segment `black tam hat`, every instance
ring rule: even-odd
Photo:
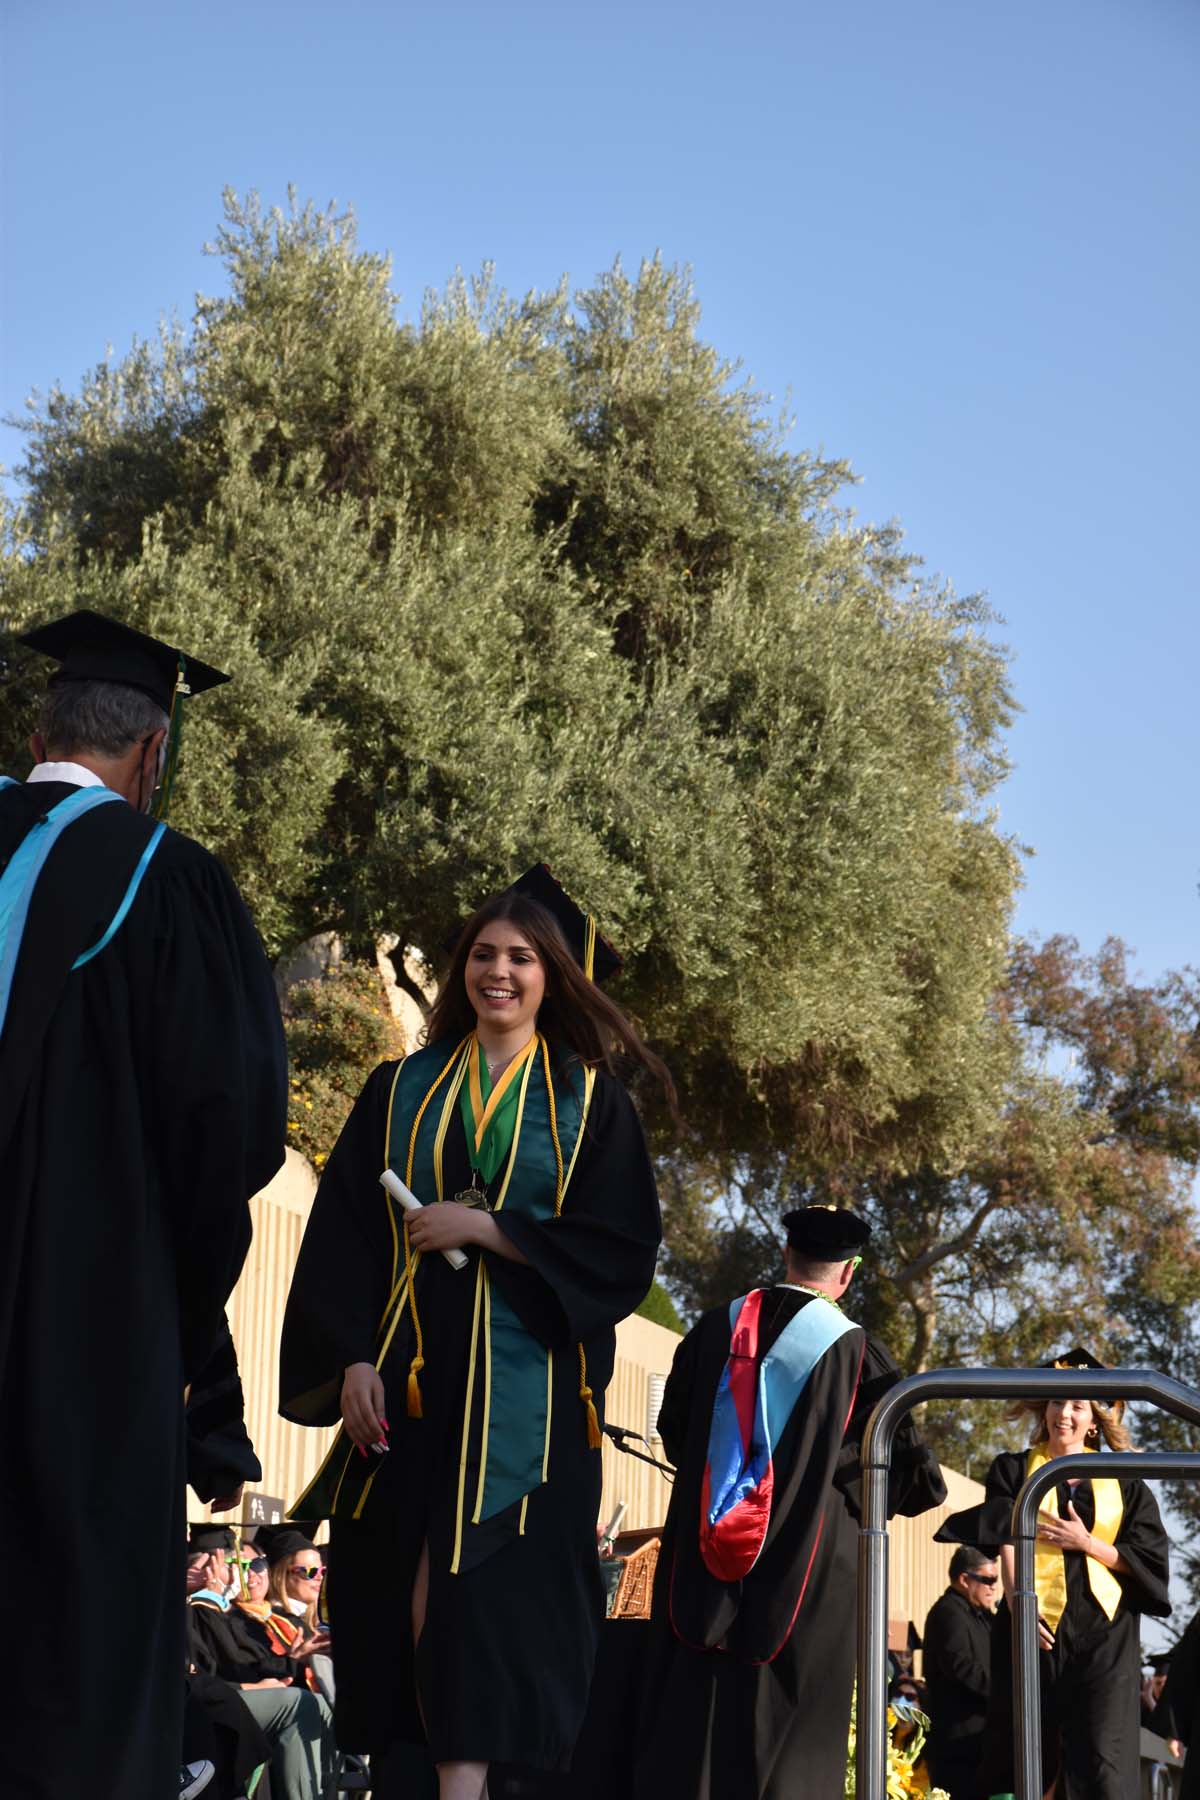
[[[205,1521],[189,1525],[188,1552],[209,1554],[218,1550],[231,1554],[235,1547],[234,1532],[229,1526],[210,1521]]]
[[[555,920],[574,958],[590,979],[601,985],[622,968],[622,960],[610,943],[598,932],[594,919],[576,904],[544,863],[536,863],[504,890],[500,897],[521,896],[534,901],[546,909]],[[445,948],[452,953],[458,944],[462,931],[461,926],[446,942]]]
[[[863,1251],[872,1234],[869,1224],[848,1209],[822,1206],[808,1206],[784,1214],[782,1222],[787,1234],[788,1247],[815,1261],[835,1262],[848,1260]]]
[[[145,694],[169,714],[175,694],[194,695],[224,683],[231,677],[178,649],[90,609],[82,609],[20,636],[17,641],[56,660],[61,665],[51,678],[51,686],[66,681],[107,681],[132,687]]]

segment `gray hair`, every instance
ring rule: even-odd
[[[43,699],[38,728],[49,755],[65,759],[83,750],[108,757],[123,756],[136,744],[169,724],[168,717],[157,703],[140,690],[121,683],[93,680],[68,680],[51,683]]]

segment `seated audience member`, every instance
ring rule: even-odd
[[[273,1747],[248,1710],[236,1688],[218,1678],[192,1670],[187,1679],[184,1716],[183,1771],[210,1770],[209,1778],[200,1788],[193,1785],[199,1777],[193,1773],[186,1782],[182,1773],[179,1800],[191,1800],[191,1792],[204,1795],[205,1800],[242,1800],[260,1770],[255,1792],[256,1800],[271,1800],[267,1767]]]
[[[977,1771],[986,1720],[990,1677],[993,1608],[1000,1592],[997,1560],[965,1544],[954,1551],[949,1564],[949,1585],[928,1613],[924,1633],[924,1672],[931,1725],[927,1759],[932,1784],[945,1788],[953,1800],[975,1800]]]
[[[231,1683],[271,1743],[272,1792],[276,1800],[319,1800],[324,1777],[334,1757],[332,1715],[326,1701],[295,1681],[291,1660],[276,1649],[263,1623],[232,1604],[231,1587],[237,1579],[229,1533],[226,1527],[206,1526],[193,1528],[188,1560],[189,1575],[188,1620],[191,1659],[197,1670]]]
[[[241,1559],[243,1593],[234,1592],[234,1604],[239,1611],[259,1622],[265,1629],[275,1649],[291,1660],[294,1675],[313,1691],[321,1693],[326,1690],[313,1669],[313,1653],[325,1654],[329,1646],[329,1635],[322,1626],[310,1632],[305,1618],[285,1610],[272,1599],[270,1591],[270,1565],[266,1555],[259,1553],[258,1543],[245,1543]],[[320,1552],[310,1552],[310,1556],[319,1558]]]
[[[289,1653],[300,1660],[299,1670],[308,1686],[332,1701],[332,1669],[329,1657],[330,1636],[319,1614],[319,1603],[325,1571],[324,1552],[316,1548],[305,1532],[289,1526],[258,1529],[254,1548],[266,1556],[268,1564],[267,1598],[271,1609],[267,1627],[280,1642],[289,1644]]]

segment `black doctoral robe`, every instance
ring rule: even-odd
[[[722,1583],[707,1571],[700,1557],[698,1529],[713,1402],[731,1345],[728,1307],[706,1313],[679,1346],[664,1394],[658,1429],[677,1472],[657,1567],[650,1646],[634,1793],[644,1800],[829,1800],[843,1791],[854,1667],[861,1434],[875,1403],[900,1374],[888,1355],[857,1326],[837,1340],[817,1363],[776,1445],[770,1525],[757,1563],[741,1582]],[[936,1462],[907,1419],[898,1434],[888,1509],[913,1515],[939,1503],[946,1493]],[[768,1290],[759,1327],[762,1354],[801,1308],[828,1303],[792,1286]]]
[[[1051,1650],[1040,1650],[1043,1783],[1048,1786],[1058,1770],[1058,1800],[1126,1800],[1139,1792],[1140,1613],[1168,1617],[1168,1543],[1153,1493],[1136,1478],[1120,1478],[1124,1514],[1114,1545],[1129,1567],[1129,1573],[1114,1573],[1123,1596],[1111,1622],[1092,1594],[1082,1553],[1065,1553],[1067,1600]],[[980,1766],[981,1790],[988,1795],[1012,1790],[1013,1778],[1012,1619],[1006,1603],[1001,1603],[993,1633],[991,1694]],[[993,1555],[1011,1538],[1012,1507],[1026,1477],[1026,1452],[1005,1452],[989,1468],[984,1503],[945,1520],[938,1537],[970,1541]],[[1058,1513],[1065,1518],[1070,1500],[1087,1530],[1095,1523],[1095,1505],[1090,1481],[1080,1481],[1073,1490],[1061,1482],[1055,1491]],[[1103,1456],[1098,1457],[1097,1475],[1103,1477]]]
[[[976,1776],[987,1713],[994,1614],[973,1604],[961,1591],[951,1587],[938,1598],[927,1615],[923,1636],[923,1674],[927,1691],[927,1711],[931,1724],[926,1758],[933,1784],[946,1788],[952,1800],[975,1800]]]
[[[43,1800],[89,1792],[158,1800],[177,1782],[182,1707],[185,1457],[184,1386],[205,1369],[250,1238],[247,1198],[266,1184],[282,1160],[286,1113],[286,1058],[270,968],[233,883],[212,855],[167,829],[122,924],[105,948],[74,973],[68,964],[107,930],[153,824],[124,804],[107,803],[70,826],[53,848],[34,893],[0,1044],[0,1532],[23,1549],[6,1576],[6,1602],[20,1625],[20,1645],[0,1680],[0,1794]],[[0,868],[37,820],[74,789],[50,782],[0,790]],[[136,1513],[139,1583],[113,1603],[113,1568],[123,1566]],[[48,1568],[56,1604],[46,1606]]]
[[[476,1528],[460,1573],[450,1573],[478,1250],[468,1246],[469,1267],[456,1272],[438,1255],[421,1260],[417,1295],[424,1333],[423,1418],[406,1417],[406,1379],[414,1344],[407,1315],[382,1368],[391,1441],[362,1519],[332,1519],[328,1599],[337,1681],[336,1728],[344,1750],[382,1752],[394,1741],[428,1742],[434,1761],[469,1760],[551,1770],[567,1766],[584,1714],[604,1604],[595,1537],[601,1482],[601,1455],[588,1445],[575,1344],[582,1342],[598,1415],[613,1368],[616,1323],[635,1309],[652,1282],[661,1227],[655,1185],[639,1121],[621,1084],[600,1073],[561,1216],[541,1222],[506,1211],[493,1215],[528,1265],[484,1254],[490,1279],[537,1341],[554,1351],[548,1480],[530,1493],[524,1535],[518,1535],[519,1503]],[[393,1241],[379,1175],[384,1166],[388,1101],[396,1064],[371,1075],[329,1159],[305,1233],[284,1321],[280,1389],[283,1416],[318,1425],[337,1420],[341,1375],[349,1363],[376,1360],[376,1331],[388,1297]],[[455,1106],[445,1142],[445,1193],[468,1186],[470,1170],[460,1112]],[[415,1659],[410,1626],[412,1585],[421,1545],[431,1548],[427,1617]]]

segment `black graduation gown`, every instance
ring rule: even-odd
[[[1160,1735],[1176,1736],[1187,1746],[1180,1800],[1200,1800],[1200,1632],[1200,1612],[1193,1616],[1173,1651],[1167,1680],[1154,1714],[1165,1708],[1170,1717],[1171,1728],[1166,1732],[1152,1724],[1151,1729],[1157,1729]]]
[[[1057,1800],[1126,1800],[1139,1791],[1140,1613],[1168,1617],[1168,1542],[1152,1492],[1136,1478],[1120,1479],[1124,1516],[1114,1546],[1129,1565],[1129,1573],[1116,1574],[1123,1598],[1111,1622],[1092,1594],[1082,1554],[1066,1553],[1067,1601],[1051,1650],[1040,1650],[1043,1778],[1048,1786],[1059,1769]],[[993,1635],[991,1696],[980,1768],[981,1790],[988,1794],[1011,1790],[1013,1779],[1012,1622],[1007,1604],[1001,1603]],[[987,1472],[985,1502],[970,1511],[979,1548],[995,1552],[1011,1538],[1012,1506],[1025,1481],[1026,1452],[1003,1452]],[[1059,1515],[1065,1517],[1069,1500],[1088,1530],[1096,1518],[1091,1483],[1080,1481],[1073,1491],[1064,1482],[1056,1489]],[[948,1534],[955,1528],[953,1517],[942,1528]]]
[[[281,1164],[286,1116],[286,1060],[271,970],[230,877],[202,847],[167,829],[122,925],[105,948],[73,974],[63,966],[63,933],[74,929],[86,950],[105,932],[152,824],[124,804],[108,803],[71,826],[56,843],[35,890],[0,1044],[0,1093],[6,1101],[0,1147],[0,1535],[23,1548],[6,1575],[6,1604],[20,1624],[20,1654],[8,1657],[0,1690],[0,1793],[36,1800],[101,1790],[128,1800],[161,1800],[177,1780],[182,1701],[185,1457],[184,1384],[205,1366],[250,1237],[247,1201]],[[0,867],[38,817],[74,789],[52,782],[0,790]],[[135,1515],[140,1583],[113,1604],[112,1580]],[[60,984],[42,1032],[32,1029],[50,979]],[[46,1569],[54,1570],[55,1606],[45,1606]]]
[[[973,1604],[963,1593],[951,1587],[938,1598],[927,1615],[923,1636],[923,1669],[931,1727],[926,1758],[933,1784],[946,1788],[953,1800],[972,1800],[976,1792],[975,1778],[987,1715],[994,1614]]]
[[[343,1749],[381,1751],[394,1740],[428,1741],[434,1760],[488,1761],[541,1769],[566,1767],[584,1715],[604,1603],[594,1535],[601,1487],[601,1455],[588,1447],[575,1344],[582,1341],[599,1416],[613,1366],[616,1322],[633,1311],[652,1283],[661,1229],[655,1184],[638,1118],[621,1084],[600,1073],[561,1217],[543,1223],[503,1211],[494,1217],[529,1265],[487,1256],[489,1277],[535,1339],[555,1350],[548,1480],[529,1496],[525,1533],[518,1536],[518,1505],[471,1531],[471,1550],[458,1574],[451,1573],[477,1249],[468,1248],[471,1266],[455,1273],[440,1255],[423,1259],[417,1282],[424,1343],[421,1420],[406,1417],[406,1380],[413,1343],[407,1314],[383,1369],[390,1443],[363,1519],[332,1521],[328,1600],[337,1678],[336,1726]],[[386,1116],[395,1063],[371,1075],[328,1161],[303,1241],[284,1321],[280,1389],[283,1416],[316,1424],[337,1419],[341,1372],[353,1361],[374,1361],[376,1329],[388,1296],[393,1241],[378,1176],[385,1163]],[[445,1192],[450,1195],[470,1184],[466,1139],[456,1106],[445,1142]],[[430,1580],[426,1623],[415,1660],[409,1624],[411,1591],[420,1548],[429,1540]]]
[[[677,1472],[657,1567],[649,1656],[634,1793],[645,1800],[830,1800],[844,1785],[854,1665],[861,1435],[874,1404],[900,1374],[886,1353],[857,1327],[840,1338],[816,1365],[776,1446],[771,1523],[757,1563],[741,1583],[721,1583],[704,1568],[698,1549],[700,1503],[713,1403],[730,1348],[729,1310],[725,1306],[706,1313],[679,1346],[659,1414],[659,1432]],[[939,1503],[946,1492],[936,1462],[907,1420],[898,1436],[889,1500],[890,1510],[913,1515]],[[800,1308],[827,1303],[795,1288],[772,1289],[760,1324],[763,1352]]]

